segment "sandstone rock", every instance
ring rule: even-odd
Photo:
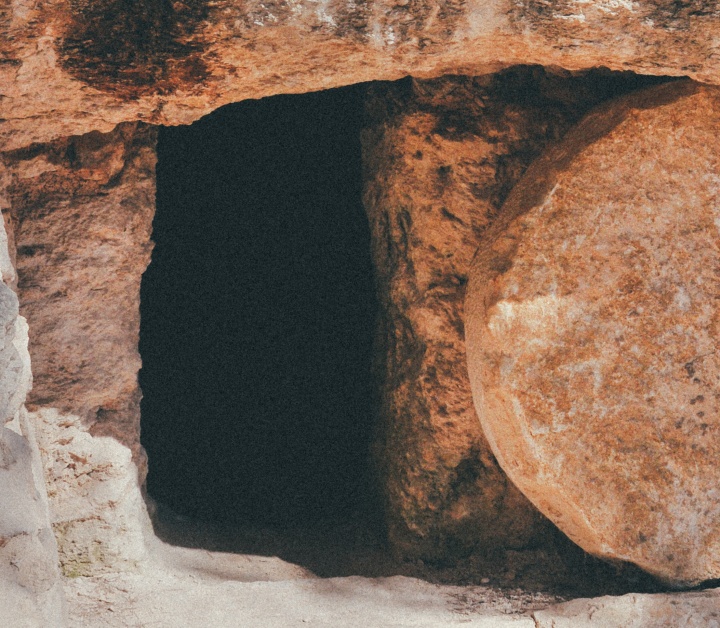
[[[632,562],[670,583],[684,585],[720,577],[720,505],[716,483],[720,423],[717,345],[720,311],[717,304],[720,207],[720,91],[686,81],[649,89],[600,107],[531,167],[505,203],[502,214],[478,252],[467,297],[468,360],[475,404],[489,441],[503,469],[534,504],[585,550],[599,556]]]
[[[535,628],[649,628],[666,627],[671,628],[681,626],[685,628],[720,628],[720,592],[717,588],[704,591],[647,595],[633,594],[616,597],[607,596],[589,599],[580,599],[552,606],[546,609],[534,612]]]
[[[636,80],[607,73],[560,77],[536,68],[518,68],[492,76],[474,79],[459,77],[375,87],[368,99],[369,125],[363,135],[365,182],[364,201],[371,225],[378,294],[382,312],[378,341],[381,406],[379,436],[375,452],[388,515],[390,539],[396,551],[405,556],[438,559],[490,547],[522,547],[546,532],[546,525],[500,470],[481,431],[473,406],[465,365],[463,298],[472,255],[509,191],[544,146],[564,133],[589,107],[611,94],[636,86]]]
[[[23,318],[18,316],[18,298],[6,283],[0,283],[0,505],[0,614],[3,624],[11,628],[22,626],[39,628],[63,626],[65,618],[64,601],[57,561],[57,546],[50,526],[47,499],[34,431],[26,418],[22,404],[31,385],[30,362],[27,347],[27,326]],[[0,221],[0,266],[3,280],[11,279],[14,275],[9,259],[5,229]]]
[[[149,261],[151,224],[154,211],[155,130],[126,124],[109,134],[94,133],[1,155],[5,170],[4,209],[13,228],[9,240],[17,243],[18,288],[22,312],[29,320],[34,386],[27,399],[31,422],[37,430],[50,499],[51,518],[60,543],[60,554],[66,574],[75,575],[131,567],[144,557],[143,536],[149,524],[140,493],[145,471],[145,458],[139,440],[140,410],[138,381],[139,288],[142,274]]]
[[[696,0],[680,3],[669,0],[607,0],[580,3],[567,0],[469,1],[397,0],[310,2],[188,0],[184,2],[104,0],[51,3],[5,0],[0,13],[0,144],[2,151],[96,130],[108,132],[120,122],[140,120],[155,124],[185,124],[229,102],[281,93],[295,93],[372,80],[393,80],[409,74],[427,78],[450,74],[481,74],[515,64],[539,64],[577,70],[600,66],[659,75],[685,75],[708,82],[720,82],[720,56],[717,39],[720,16],[714,4]]]
[[[140,279],[149,262],[152,245],[150,238],[154,205],[155,129],[125,125],[108,134],[95,133],[4,154],[4,163],[12,176],[9,186],[10,214],[17,251],[18,290],[22,311],[30,326],[30,353],[33,364],[33,388],[27,400],[29,410],[50,407],[82,417],[94,435],[110,435],[132,449],[137,461],[143,461],[139,443],[139,393],[137,374],[141,364],[138,352]]]
[[[2,375],[0,382],[0,418],[3,424],[15,420],[30,388],[32,379],[27,348],[27,330],[25,321],[19,317],[19,309],[17,296],[12,289],[3,283],[0,283],[0,371]]]
[[[29,418],[36,426],[51,506],[51,521],[58,544],[60,562],[65,576],[74,577],[136,569],[147,557],[146,539],[153,534],[140,490],[140,480],[129,449],[112,438],[90,435],[79,417],[60,414],[56,409],[50,408],[31,413]]]
[[[11,627],[22,626],[37,628],[54,628],[64,625],[64,601],[57,561],[57,547],[48,518],[47,499],[42,488],[38,491],[38,482],[42,482],[42,477],[36,477],[33,468],[33,451],[27,439],[6,427],[0,427],[0,503],[4,504],[0,518],[0,613],[3,619],[3,624]]]

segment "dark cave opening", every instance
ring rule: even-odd
[[[153,226],[155,249],[141,286],[141,441],[149,455],[148,494],[158,504],[153,521],[158,537],[173,544],[228,552],[277,556],[326,577],[351,575],[384,576],[399,574],[458,584],[501,580],[521,568],[523,586],[583,595],[657,589],[657,585],[644,574],[619,575],[619,570],[585,554],[562,535],[546,549],[511,550],[496,547],[439,563],[407,562],[388,551],[370,457],[375,399],[371,367],[377,310],[370,253],[370,233],[362,201],[362,169],[360,143],[365,88],[361,85],[314,93],[247,101],[224,107],[189,126],[159,129],[156,214]],[[534,92],[511,74],[503,97],[510,102],[534,98]],[[614,95],[615,82],[600,75],[596,82]]]
[[[284,527],[323,520],[348,520],[373,510],[374,501],[369,463],[373,390],[370,366],[376,310],[369,245],[369,229],[362,205],[360,134],[363,86],[231,104],[186,127],[161,128],[158,147],[157,211],[153,226],[155,249],[141,287],[142,441],[149,457],[148,494],[177,513],[206,522]]]

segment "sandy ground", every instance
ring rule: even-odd
[[[156,538],[150,543],[149,558],[136,571],[65,579],[70,628],[379,628],[464,626],[490,628],[507,626],[535,628],[653,628],[657,627],[720,628],[720,592],[716,590],[682,593],[618,594],[633,583],[631,578],[615,584],[615,596],[578,599],[577,591],[608,588],[607,569],[575,574],[579,589],[568,588],[566,568],[538,574],[536,561],[549,559],[529,553],[504,556],[493,572],[487,560],[443,570],[394,563],[376,538],[361,526],[332,527],[280,532],[207,526],[166,513],[155,520],[156,532],[173,545]],[[470,584],[447,584],[467,580],[470,572],[476,577]],[[648,583],[634,582],[640,589]]]
[[[138,574],[113,575],[102,578],[77,578],[66,583],[71,627],[94,628],[99,626],[144,628],[181,626],[189,628],[234,627],[252,628],[331,627],[335,628],[356,627],[370,628],[460,626],[484,627],[503,626],[536,626],[526,612],[538,606],[547,606],[549,601],[539,596],[520,594],[512,598],[482,587],[455,587],[429,584],[419,580],[400,576],[376,579],[357,577],[326,579],[244,582],[217,579],[204,573],[172,573],[161,568]]]
[[[431,582],[401,574],[418,570],[418,566],[394,563],[377,536],[364,525],[332,523],[276,532],[267,528],[223,527],[189,520],[161,507],[154,515],[155,532],[169,544],[156,537],[149,546],[149,559],[135,572],[117,573],[91,578],[67,578],[65,584],[71,628],[134,627],[230,628],[353,627],[371,628],[461,626],[536,626],[528,613],[548,606],[562,598],[544,593],[528,594],[519,589],[509,592],[489,585],[459,586]]]
[[[383,578],[350,577],[325,579],[314,577],[279,559],[245,556],[225,556],[199,550],[163,549],[137,573],[112,574],[102,577],[69,579],[65,582],[71,628],[308,628],[431,628],[458,626],[473,628],[677,628],[720,628],[720,593],[718,589],[674,594],[628,594],[623,596],[579,599],[558,605],[552,596],[491,587],[439,585],[403,576]]]
[[[223,528],[191,521],[164,510],[155,520],[156,531],[173,545],[156,539],[151,543],[149,559],[135,573],[118,573],[92,578],[67,578],[65,585],[72,628],[123,627],[243,628],[342,627],[382,628],[454,626],[535,626],[527,613],[559,601],[559,596],[500,590],[492,586],[457,586],[428,582],[419,578],[393,574],[403,569],[389,558],[375,537],[362,526],[319,526],[288,532],[246,528]],[[358,572],[375,576],[346,575]]]

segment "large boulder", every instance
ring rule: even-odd
[[[612,94],[629,90],[644,79],[604,71],[565,77],[536,67],[521,67],[484,77],[459,77],[376,85],[367,96],[367,126],[363,133],[364,201],[371,228],[373,258],[380,310],[377,349],[380,407],[375,452],[391,544],[401,556],[437,560],[494,547],[517,548],[549,538],[547,523],[499,469],[476,418],[465,363],[463,306],[467,276],[479,240],[495,218],[508,193],[548,143],[558,139],[592,107]]]
[[[599,556],[634,563],[670,583],[682,586],[720,577],[720,505],[718,486],[720,443],[720,359],[717,354],[720,282],[720,90],[683,81],[641,91],[595,110],[558,145],[533,164],[511,194],[476,257],[466,301],[468,360],[475,404],[488,440],[503,469],[531,501],[586,551]]]

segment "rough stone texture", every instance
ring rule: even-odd
[[[720,628],[720,592],[717,588],[698,592],[688,592],[680,594],[665,594],[645,595],[633,594],[616,597],[608,596],[590,599],[580,599],[533,612],[536,628],[676,628]]]
[[[51,521],[58,545],[60,562],[63,574],[69,577],[85,576],[137,568],[147,556],[146,539],[152,533],[149,520],[141,493],[137,469],[131,458],[131,451],[112,438],[90,435],[79,417],[61,414],[55,409],[44,409],[28,415],[36,427],[51,508]]]
[[[534,63],[576,70],[600,66],[651,74],[686,75],[708,82],[720,82],[720,11],[715,3],[698,0],[602,0],[578,3],[568,0],[450,0],[378,0],[315,2],[192,0],[171,3],[164,0],[61,0],[57,2],[6,0],[0,8],[0,146],[5,150],[94,130],[109,131],[120,122],[139,120],[161,124],[187,123],[228,102],[286,92],[299,92],[370,80],[392,80],[408,74],[426,78],[448,74],[479,74],[518,63]]]
[[[26,321],[19,316],[17,296],[5,282],[12,283],[15,277],[7,246],[8,240],[3,224],[0,220],[0,270],[3,281],[0,285],[0,505],[0,615],[3,625],[13,628],[17,626],[48,628],[64,625],[65,613],[63,592],[61,586],[56,542],[49,521],[48,504],[34,431],[24,411],[23,404],[31,383]],[[0,208],[5,206],[4,188],[0,187]],[[0,186],[7,178],[0,176]]]
[[[81,416],[93,435],[109,435],[132,449],[138,461],[143,458],[139,447],[139,390],[136,376],[141,364],[138,352],[140,279],[150,259],[155,187],[155,130],[130,124],[121,126],[110,134],[95,133],[4,154],[4,160],[13,177],[9,187],[12,219],[17,250],[18,289],[21,308],[29,323],[34,384],[27,400],[29,410],[52,406],[64,413]]]
[[[22,626],[37,628],[52,628],[63,626],[65,617],[64,598],[58,566],[57,545],[48,519],[48,507],[41,476],[36,475],[34,465],[36,453],[26,437],[6,427],[0,427],[0,503],[4,504],[0,518],[0,612],[4,625],[11,627]]]
[[[475,413],[465,364],[463,299],[471,258],[509,191],[546,144],[562,135],[590,106],[612,94],[638,86],[643,80],[602,71],[575,77],[549,74],[540,68],[522,67],[484,78],[450,77],[432,81],[413,81],[376,87],[368,94],[368,126],[363,135],[364,199],[372,230],[373,254],[381,313],[378,338],[380,397],[380,427],[375,450],[392,545],[402,556],[445,561],[478,549],[528,546],[548,531],[544,520],[509,481],[499,467],[482,432]]]
[[[133,565],[142,557],[142,533],[147,521],[139,490],[145,474],[145,459],[139,440],[139,390],[137,381],[140,359],[137,349],[139,326],[139,289],[141,276],[149,260],[151,223],[154,210],[155,130],[132,124],[122,125],[109,134],[92,133],[1,155],[7,170],[7,211],[17,247],[18,286],[21,308],[30,325],[30,353],[33,363],[34,385],[27,402],[38,431],[50,499],[52,520],[60,545],[60,553],[66,573],[74,574]]]
[[[555,148],[535,163],[514,189],[476,258],[466,305],[469,366],[476,408],[491,446],[504,470],[530,499],[581,547],[596,555],[631,562],[673,584],[689,584],[720,577],[720,503],[716,486],[720,395],[717,357],[720,226],[720,91],[685,81],[651,89],[616,101],[593,112]]]
[[[576,69],[603,66],[655,74],[684,75],[720,84],[719,10],[709,2],[656,0],[583,2],[527,0],[437,2],[420,0],[379,0],[375,2],[261,2],[133,0],[62,0],[48,3],[8,0],[0,8],[0,147],[7,170],[0,168],[0,203],[17,227],[23,303],[31,319],[37,375],[33,417],[42,429],[45,459],[56,514],[76,509],[68,500],[83,497],[82,516],[101,523],[104,536],[85,535],[82,520],[57,518],[65,557],[90,569],[134,562],[138,554],[115,552],[130,535],[123,517],[98,516],[97,509],[145,515],[136,492],[134,463],[145,471],[137,436],[137,297],[140,274],[146,263],[152,196],[151,132],[126,125],[106,137],[90,131],[109,132],[122,122],[189,123],[224,103],[283,92],[300,92],[367,80],[438,76],[447,73],[477,74],[521,62]],[[478,504],[488,504],[489,494],[472,494],[477,468],[462,461],[452,468],[461,472],[442,479],[436,503],[457,505],[449,517],[454,537],[466,545],[472,516],[465,516]],[[41,495],[37,461],[26,464],[33,447],[30,422],[18,414],[14,421],[27,446],[15,442],[27,471]],[[529,526],[508,516],[483,528],[520,544],[527,542]],[[4,282],[13,286],[14,232],[0,236],[0,265]],[[531,513],[510,488],[493,507]],[[471,455],[505,486],[484,444]],[[0,404],[23,396],[13,384],[0,388]],[[503,182],[493,199],[501,199],[516,173],[498,175]],[[459,357],[456,332],[443,358]],[[124,446],[103,438],[107,433],[132,449],[134,464]],[[103,550],[93,554],[89,542],[99,537]],[[419,528],[422,535],[435,524],[430,516]],[[457,494],[444,502],[454,481]],[[50,555],[38,549],[40,563]],[[124,471],[115,477],[113,465]],[[500,159],[497,173],[507,165]]]
[[[18,298],[11,288],[4,283],[0,283],[0,372],[2,376],[0,383],[0,419],[4,424],[14,420],[17,425],[18,413],[24,402],[32,383],[27,345],[28,338],[26,321],[19,314]]]

